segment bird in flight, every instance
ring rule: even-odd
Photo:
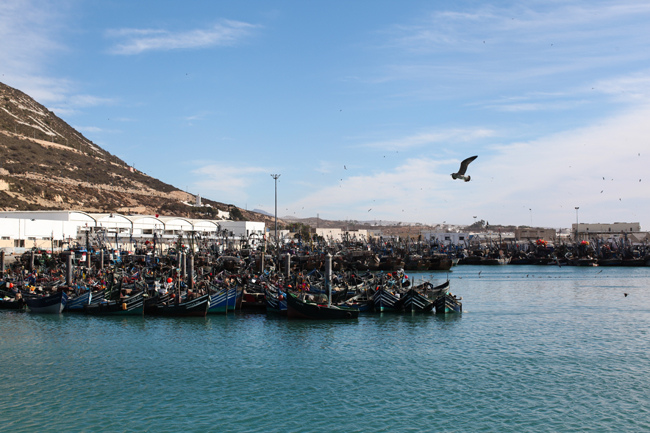
[[[465,174],[469,164],[477,158],[477,156],[478,155],[467,158],[461,162],[460,167],[457,173],[452,173],[451,176],[454,179],[462,179],[466,182],[470,181],[471,177],[471,176]]]

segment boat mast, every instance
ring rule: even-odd
[[[326,268],[325,283],[327,288],[328,298],[328,307],[331,306],[331,291],[332,269],[332,257],[331,253],[328,252],[326,258]]]

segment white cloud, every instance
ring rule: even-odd
[[[534,224],[552,227],[569,227],[575,217],[575,206],[580,206],[580,219],[586,222],[604,222],[627,221],[641,222],[642,228],[650,228],[647,188],[650,178],[644,179],[650,160],[647,139],[650,135],[650,107],[643,107],[608,119],[595,119],[589,126],[546,136],[533,140],[494,147],[479,153],[479,158],[471,164],[468,173],[473,177],[469,183],[453,181],[450,176],[462,158],[411,158],[390,169],[363,176],[352,176],[330,186],[313,190],[288,205],[289,209],[303,209],[306,215],[320,214],[322,218],[368,220],[375,219],[429,223],[448,222],[470,224],[474,215],[493,223],[528,225],[532,208]]]
[[[362,146],[371,148],[389,150],[398,149],[396,150],[417,148],[437,143],[465,143],[496,136],[496,132],[492,130],[484,128],[453,128],[451,129],[444,129],[427,132],[423,132],[396,139],[372,142],[367,142]]]
[[[240,203],[248,197],[247,189],[257,182],[261,174],[268,175],[270,172],[267,168],[255,166],[249,166],[238,164],[236,166],[217,163],[211,163],[199,162],[199,164],[206,164],[190,171],[194,177],[193,183],[197,191],[204,197],[220,197],[218,200],[231,203]]]
[[[389,82],[406,86],[398,94],[432,100],[502,96],[528,93],[533,89],[540,91],[572,90],[583,96],[585,80],[593,83],[599,80],[609,81],[617,70],[645,67],[650,59],[650,33],[645,30],[650,16],[650,4],[639,2],[602,2],[585,4],[517,4],[512,7],[481,6],[474,10],[436,11],[405,24],[396,25],[386,31],[387,39],[382,46],[383,64],[373,69],[371,84],[384,85]],[[555,107],[546,101],[531,100],[525,105],[501,107],[512,111],[535,111]],[[625,92],[612,86],[611,92]],[[624,97],[620,94],[610,93],[614,97]]]
[[[64,13],[67,7],[67,2],[63,1],[54,6],[50,2],[34,0],[7,0],[0,3],[0,58],[2,62],[0,69],[2,74],[1,81],[26,93],[40,101],[47,102],[61,100],[61,94],[68,90],[69,84],[66,80],[58,78],[48,77],[46,71],[48,60],[66,51],[65,46],[59,42],[58,34],[64,27],[66,22]]]
[[[2,74],[1,81],[27,94],[39,102],[51,107],[58,115],[72,115],[78,113],[77,108],[82,108],[113,103],[112,99],[77,93],[77,84],[67,78],[57,77],[51,74],[50,65],[54,60],[70,52],[63,40],[70,24],[69,11],[74,4],[66,0],[53,2],[37,0],[7,0],[0,3],[0,56],[2,63],[0,70]]]
[[[650,98],[650,70],[645,70],[625,76],[601,80],[595,83],[593,87],[597,91],[615,96],[621,100],[635,102],[646,103]]]
[[[146,51],[165,51],[181,49],[192,49],[233,45],[249,35],[256,26],[251,24],[237,21],[225,20],[207,29],[198,29],[182,32],[174,32],[157,29],[123,29],[111,30],[106,33],[107,37],[125,39],[111,48],[110,52],[114,54],[125,55],[139,54]]]

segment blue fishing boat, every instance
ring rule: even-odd
[[[285,292],[274,286],[264,284],[266,308],[267,313],[273,314],[286,315],[287,313],[287,303],[286,296]]]
[[[234,311],[239,304],[240,307],[243,294],[243,288],[236,286],[216,286],[212,285],[210,291],[210,307],[208,310],[208,314],[224,314],[230,311]]]
[[[67,302],[65,307],[64,312],[84,312],[84,306],[90,304],[94,302],[96,303],[101,302],[104,298],[105,294],[105,290],[101,290],[94,292],[90,290],[86,290],[85,292],[73,297],[71,295]]]

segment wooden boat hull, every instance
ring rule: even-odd
[[[40,314],[60,314],[65,307],[68,298],[65,292],[61,291],[48,296],[26,298],[25,302],[30,312]]]
[[[152,311],[152,315],[172,317],[205,317],[208,311],[210,304],[210,294],[205,294],[194,299],[177,304],[171,303],[167,305],[157,305],[155,310]]]
[[[458,298],[451,294],[447,293],[440,296],[434,301],[436,314],[462,313],[462,304]]]
[[[242,302],[241,307],[242,310],[263,310],[266,308],[266,304],[265,297],[264,293],[252,292],[248,292],[244,290]]]
[[[14,300],[16,299],[6,300],[0,299],[0,309],[9,310],[24,310],[26,306],[26,305],[23,299]]]
[[[104,298],[105,290],[100,290],[102,291],[94,292],[88,291],[74,298],[69,298],[67,302],[65,307],[64,312],[84,312],[84,306],[92,303],[96,303],[101,302]]]
[[[398,312],[403,310],[404,297],[399,297],[382,287],[379,287],[376,291],[373,297],[374,307],[375,312]]]
[[[417,292],[415,288],[411,288],[411,289],[407,291],[404,301],[404,312],[431,312],[434,307],[434,301]]]
[[[285,295],[281,293],[280,295],[265,288],[265,295],[266,309],[267,313],[274,314],[283,315],[287,315],[287,303]]]
[[[143,293],[141,292],[120,300],[97,302],[84,306],[84,313],[90,315],[96,315],[105,316],[109,315],[120,316],[142,316],[144,313],[144,300]]]
[[[358,318],[359,310],[355,308],[330,306],[310,303],[300,300],[296,294],[292,293],[287,293],[287,317],[292,318],[320,320],[351,319]]]
[[[234,311],[239,304],[240,308],[243,296],[243,288],[239,287],[222,287],[210,295],[210,304],[207,314],[224,314],[230,311]]]

